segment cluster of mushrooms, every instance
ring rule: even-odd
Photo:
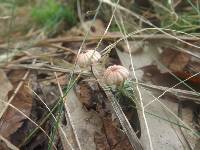
[[[107,85],[114,85],[118,86],[122,84],[128,77],[129,75],[129,71],[124,67],[120,65],[112,65],[114,66],[109,66],[104,72],[104,77],[103,75],[104,80]],[[77,64],[81,67],[86,67],[93,64],[99,62],[97,61],[101,58],[101,54],[98,52],[94,50],[86,50],[88,51],[78,54],[77,59]]]

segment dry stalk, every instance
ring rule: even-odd
[[[10,148],[8,149],[15,150],[19,150],[19,148],[18,148],[5,138],[1,135],[0,134],[0,139]]]

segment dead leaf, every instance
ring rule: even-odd
[[[165,49],[163,53],[161,55],[161,60],[163,63],[164,64],[167,66],[168,66],[168,68],[174,72],[178,72],[183,71],[186,66],[189,62],[191,57],[187,54],[180,52],[174,51],[176,50],[169,49]]]
[[[21,81],[23,77],[26,72],[26,70],[13,70],[9,72],[8,71],[7,75],[9,79],[13,86],[13,89],[16,88],[17,84]]]
[[[183,71],[184,68],[188,63],[190,59],[190,56],[187,55],[183,53],[179,53],[174,59],[174,61],[170,64],[169,69],[171,69],[173,71]]]
[[[12,84],[11,84],[3,70],[0,70],[0,101],[5,101],[6,103],[7,99],[7,95],[8,93],[12,88]],[[4,106],[5,108],[5,103],[1,102],[0,103],[0,110],[3,110]]]
[[[124,133],[120,130],[120,126],[116,126],[112,120],[111,117],[105,117],[103,120],[105,132],[108,142],[111,148],[111,149],[122,150],[132,150],[132,147],[129,142],[128,139]]]
[[[11,137],[22,125],[27,118],[18,111],[13,108],[9,106],[7,107],[6,105],[7,108],[4,113],[0,120],[0,134],[5,138],[10,141],[11,141],[12,137]],[[30,90],[28,89],[26,81],[24,81],[24,83],[16,94],[11,102],[11,104],[25,114],[25,115],[30,116],[31,111],[32,107],[32,94]],[[20,82],[26,71],[24,70],[19,70],[15,71],[12,71],[8,73],[8,76],[13,86],[13,88],[12,90],[8,92],[8,100],[14,93],[15,89],[17,86],[19,82]]]
[[[195,73],[200,72],[200,62],[194,61],[193,61],[189,64],[188,69],[190,69],[190,71]]]
[[[96,132],[94,136],[94,141],[96,145],[96,149],[99,150],[110,150],[111,149],[106,138],[106,135],[105,134],[101,134],[97,132]]]
[[[7,144],[2,141],[0,141],[0,150],[10,150],[10,148],[6,145]]]
[[[178,80],[168,72],[162,73],[160,71],[157,67],[158,66],[152,65],[148,65],[150,66],[143,67],[142,70],[144,71],[143,78],[142,78],[145,82],[149,82],[149,81],[153,83],[154,85],[158,85],[166,87],[171,87],[179,83],[179,80]],[[181,84],[175,87],[178,89],[187,90],[189,89],[183,84]],[[176,72],[176,76],[178,73],[179,72]],[[181,75],[182,77],[184,76],[182,75]],[[185,76],[185,73],[184,74]]]
[[[94,141],[94,135],[96,132],[100,132],[101,133],[102,124],[101,119],[98,114],[93,111],[94,110],[88,111],[84,110],[81,104],[73,90],[70,90],[67,96],[67,100],[65,106],[68,112],[66,114],[67,125],[63,125],[63,128],[69,141],[74,148],[77,149],[77,144],[74,135],[74,129],[76,129],[76,133],[80,143],[81,149],[94,150],[96,147],[96,145]],[[73,130],[71,126],[71,125],[71,121],[73,121]],[[70,114],[70,120],[69,119],[69,112]]]
[[[143,50],[144,42],[138,41],[130,41],[128,42],[129,44],[129,48],[128,47],[126,43],[126,42],[120,42],[119,45],[123,50],[124,52],[129,53],[129,49],[130,49],[131,54],[132,53],[136,53],[139,52]]]
[[[196,142],[194,149],[195,150],[199,150],[200,148],[200,140],[199,138]]]
[[[57,73],[58,77],[59,78],[50,80],[50,82],[56,85],[59,83],[62,87],[63,86],[67,85],[68,82],[67,75],[62,73]]]
[[[98,89],[97,84],[93,83],[96,81],[87,81],[87,78],[84,82],[84,80],[80,81],[76,87],[76,94],[82,104],[88,109],[94,108],[96,103],[95,100],[96,98],[97,100],[96,94],[94,93],[96,93]],[[89,80],[92,78],[88,79]]]
[[[177,52],[176,50],[170,49],[165,49],[163,53],[161,54],[161,58],[160,58],[162,63],[166,66],[178,77],[182,79],[186,79],[189,78],[200,71],[200,63],[196,61],[193,61],[189,55],[181,52]],[[188,80],[191,82],[198,85],[199,82],[200,84],[200,75],[198,75]]]
[[[97,150],[121,149],[132,149],[127,137],[120,129],[120,127],[119,123],[115,123],[112,119],[111,115],[110,106],[109,102],[106,102],[106,98],[99,87],[93,78],[87,78],[84,80],[79,81],[77,86],[76,89],[76,95],[79,97],[79,101],[85,106],[90,109],[93,108],[93,110],[91,110],[87,111],[91,114],[94,109],[102,119],[103,125],[101,128],[101,132],[95,132],[94,135],[94,140],[96,147]],[[89,119],[92,121],[93,118]],[[100,102],[103,101],[102,103]]]
[[[27,119],[27,118],[17,111],[12,108],[13,107],[8,107],[8,108],[0,120],[0,126],[1,124],[0,133],[4,138],[9,138],[11,134],[12,134],[17,131],[17,129],[21,127],[23,123],[23,120]],[[30,91],[27,87],[23,86],[12,101],[11,104],[17,108],[21,111],[28,116],[30,115],[32,106],[32,95]],[[13,90],[9,92],[8,97],[9,97],[13,94]]]

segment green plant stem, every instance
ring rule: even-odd
[[[59,126],[59,124],[62,114],[62,110],[64,106],[64,103],[61,101],[59,108],[59,111],[55,121],[55,127],[54,125],[52,130],[51,137],[51,141],[49,141],[48,148],[48,150],[51,150],[55,136],[57,130]]]

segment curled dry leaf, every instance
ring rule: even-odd
[[[76,94],[79,99],[79,100],[88,110],[93,109],[97,110],[96,109],[97,104],[102,102],[102,98],[103,100],[104,98],[98,85],[96,81],[95,83],[95,79],[90,77],[91,78],[85,78],[87,79],[78,81],[78,83],[75,89]]]
[[[101,149],[104,150],[110,149],[110,146],[107,139],[105,134],[103,134],[96,132],[94,136],[94,141],[96,145],[96,149],[99,150]]]
[[[88,109],[92,108],[94,104],[92,103],[94,103],[93,100],[93,91],[92,91],[87,83],[84,83],[83,81],[81,82],[77,85],[75,89],[76,93],[76,94],[78,97],[81,103]]]
[[[132,150],[132,146],[130,144],[128,139],[124,133],[120,130],[120,126],[116,126],[110,117],[105,117],[103,120],[105,132],[110,148],[116,150]]]
[[[161,59],[162,63],[166,66],[171,70],[174,72],[178,72],[183,71],[186,66],[189,62],[190,60],[190,56],[187,54],[180,52],[175,51],[177,50],[169,49],[165,49],[163,53],[161,55]]]
[[[119,85],[121,84],[127,79],[129,75],[129,71],[124,67],[120,65],[114,65],[109,67],[105,70],[104,75],[104,79],[106,83],[106,84],[111,85]]]
[[[101,57],[100,53],[94,50],[86,50],[88,51],[79,54],[77,58],[77,64],[82,67],[86,67],[90,65],[91,64],[96,63]]]
[[[18,111],[15,109],[9,106],[7,107],[6,105],[7,108],[0,120],[0,134],[5,138],[10,141],[12,141],[12,135],[20,128],[21,128],[24,122],[27,118]],[[27,83],[24,83],[20,89],[16,94],[14,98],[12,99],[11,104],[22,112],[27,116],[30,116],[33,101],[32,100],[32,93],[26,85],[25,84]],[[8,92],[8,100],[14,93],[15,89],[26,71],[18,70],[20,71],[13,71],[9,74],[9,78],[11,82],[14,87],[11,91]]]
[[[7,101],[8,98],[7,97],[8,92],[13,89],[12,85],[8,79],[5,72],[2,70],[0,70],[0,114],[1,112],[4,108],[6,105],[4,102],[1,101]]]
[[[197,75],[192,78],[191,78],[190,77],[195,74],[199,72],[200,70],[200,65],[199,61],[197,61],[193,60],[189,54],[186,54],[182,52],[178,52],[175,50],[171,49],[167,48],[169,49],[165,49],[163,53],[161,55],[161,62],[177,76],[182,79],[184,79],[190,78],[189,81],[192,83],[197,84],[197,86],[200,82],[200,75]]]
[[[23,120],[27,119],[26,117],[22,115],[22,114],[11,107],[9,106],[4,114],[0,120],[0,126],[1,124],[0,133],[4,138],[8,138],[9,140],[10,135],[17,131],[22,125],[23,124]],[[12,101],[11,104],[18,109],[28,116],[30,115],[32,106],[32,95],[30,91],[27,87],[23,86]],[[14,90],[13,90],[8,93],[8,97],[12,96]]]

